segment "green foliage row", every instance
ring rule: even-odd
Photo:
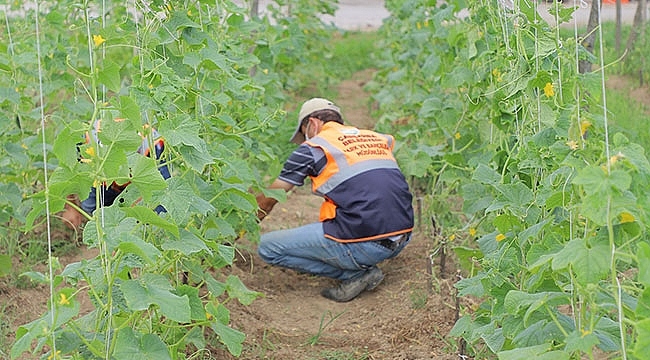
[[[319,19],[320,14],[334,14],[334,1],[278,1],[268,10],[269,16],[250,18],[248,9],[228,0],[125,2],[93,2],[64,1],[40,2],[37,10],[26,10],[16,1],[4,15],[0,30],[0,132],[3,139],[0,159],[0,235],[39,230],[70,202],[70,195],[85,199],[91,186],[131,183],[114,206],[98,209],[88,220],[83,231],[83,243],[99,249],[99,256],[60,268],[52,260],[56,274],[26,273],[32,280],[51,284],[54,291],[48,312],[18,329],[10,358],[20,358],[26,351],[51,358],[178,359],[207,348],[222,347],[235,356],[241,353],[245,334],[230,327],[229,300],[249,304],[261,294],[247,289],[237,277],[223,275],[219,269],[233,264],[238,239],[245,235],[255,241],[259,230],[256,218],[257,205],[251,190],[262,191],[266,174],[275,172],[282,165],[277,154],[285,150],[276,139],[289,138],[293,122],[284,122],[287,93],[294,91],[312,75],[299,65],[306,59],[318,66],[331,32]],[[166,146],[162,157],[173,172],[166,182],[158,172],[156,160],[135,153],[143,138],[152,143],[151,127],[161,132]],[[95,310],[80,315],[79,291],[87,291]],[[101,119],[100,143],[83,143],[83,139]],[[3,273],[11,259],[8,253],[0,258]],[[167,211],[158,215],[152,209],[162,204]]]
[[[393,16],[382,26],[380,68],[372,84],[368,85],[383,114],[378,129],[398,135],[398,160],[435,217],[467,273],[456,285],[460,296],[479,300],[457,322],[450,335],[471,344],[470,355],[482,358],[494,353],[501,359],[542,358],[554,359],[593,358],[597,348],[614,356],[643,359],[648,353],[650,324],[648,219],[649,199],[647,191],[650,167],[644,148],[630,141],[624,134],[611,131],[600,72],[578,74],[577,60],[588,60],[598,65],[598,59],[586,51],[575,37],[563,37],[540,17],[534,3],[516,0],[509,9],[500,1],[463,1],[399,0],[385,2]],[[568,4],[555,15],[561,23],[567,21],[575,10]],[[459,16],[461,9],[468,9],[466,16]]]

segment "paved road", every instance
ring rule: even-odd
[[[370,30],[375,29],[382,25],[382,20],[390,15],[384,7],[384,0],[339,0],[338,9],[334,17],[330,16],[323,17],[324,21],[331,22],[341,29],[350,30]],[[561,25],[573,27],[575,22],[579,25],[587,25],[591,4],[591,0],[564,0],[564,6],[577,6],[579,7],[574,14],[574,20],[570,22]],[[622,19],[623,23],[632,24],[637,5],[637,1],[631,1],[622,5]],[[603,22],[616,20],[616,9],[615,4],[603,4],[601,12],[601,18]],[[552,25],[554,24],[555,20],[548,12],[554,5],[542,0],[538,7],[538,11],[541,17]],[[9,11],[9,5],[0,5],[0,12],[4,11],[13,16],[19,15],[21,11]],[[260,12],[264,12],[264,9],[272,2],[269,0],[260,0],[259,6]],[[35,2],[27,0],[23,4],[23,8],[33,8]],[[504,2],[512,2],[512,0],[501,0]],[[650,19],[650,15],[646,18]]]
[[[325,17],[324,20],[331,21],[340,28],[347,30],[356,30],[373,29],[381,26],[383,19],[389,16],[388,12],[384,7],[384,1],[376,0],[339,0],[339,8],[334,17]],[[562,24],[562,26],[568,26],[573,27],[575,22],[580,26],[586,26],[588,21],[591,4],[591,0],[564,0],[565,6],[577,6],[578,8],[574,13],[574,17],[572,21]],[[622,22],[632,24],[637,5],[636,0],[622,5]],[[616,21],[616,5],[605,3],[601,9],[601,22]],[[548,12],[555,6],[544,1],[539,3],[538,10],[540,16],[546,20],[551,25],[555,25],[555,18]],[[263,0],[260,3],[260,9],[264,8],[262,3],[269,3]]]
[[[565,0],[564,3],[567,6],[577,6],[578,8],[574,13],[572,21],[562,24],[562,26],[568,26],[572,27],[576,24],[579,26],[586,26],[588,22],[589,16],[591,9],[591,1],[569,0]],[[637,1],[621,4],[621,21],[625,24],[632,24],[638,3]],[[600,14],[601,22],[616,22],[616,5],[611,3],[605,3],[601,8]],[[543,3],[538,6],[538,12],[549,24],[554,25],[556,20],[548,11],[554,11],[554,4]]]

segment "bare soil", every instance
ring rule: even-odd
[[[251,289],[265,294],[248,307],[232,301],[227,306],[231,311],[231,326],[247,334],[241,359],[350,359],[415,360],[438,359],[458,359],[460,346],[456,340],[446,337],[458,315],[458,306],[453,285],[457,278],[457,271],[452,258],[446,259],[444,270],[440,264],[440,252],[435,251],[439,243],[427,224],[418,224],[412,241],[398,257],[379,264],[385,275],[383,283],[374,291],[364,293],[349,303],[336,303],[320,296],[321,289],[335,284],[330,280],[267,265],[257,256],[255,244],[244,239],[238,243],[240,250],[233,266],[225,269],[224,275],[235,274]],[[18,289],[0,280],[0,309],[6,318],[0,320],[1,331],[9,336],[0,340],[0,358],[7,355],[17,327],[45,313],[49,289],[43,286],[24,289]],[[261,225],[263,232],[306,224],[317,220],[320,199],[310,194],[306,186],[291,193],[286,202],[278,204]],[[340,84],[338,98],[334,99],[341,107],[347,122],[360,127],[371,128],[373,123],[367,96],[362,89],[373,73],[369,70],[355,74],[351,79]],[[625,78],[616,77],[609,80],[608,85],[629,90],[630,97],[650,106],[650,96],[648,88],[631,87]],[[94,252],[80,245],[79,250],[59,259],[63,265],[96,256]],[[206,359],[236,359],[215,343]]]
[[[452,265],[446,269],[446,279],[440,279],[439,265],[429,257],[437,243],[424,225],[415,232],[413,240],[397,258],[379,264],[386,277],[383,282],[375,291],[364,293],[349,303],[337,303],[320,296],[320,289],[336,285],[332,280],[266,265],[255,252],[255,245],[243,242],[240,254],[230,271],[239,277],[250,289],[262,292],[266,295],[249,306],[230,304],[232,326],[247,334],[246,346],[241,358],[248,359],[428,359],[457,359],[456,342],[445,337],[457,319],[456,304],[453,285],[456,270]],[[321,199],[311,194],[306,185],[289,194],[287,202],[278,204],[262,224],[262,232],[299,226],[317,221]],[[338,96],[334,101],[341,107],[346,122],[362,128],[373,128],[374,121],[370,115],[370,104],[362,86],[373,76],[371,69],[356,74],[339,85]],[[215,358],[235,359],[222,351]]]

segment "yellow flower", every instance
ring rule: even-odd
[[[100,35],[93,35],[93,41],[96,47],[98,47],[103,44],[106,40],[105,38],[104,38]]]
[[[461,138],[461,134],[458,132],[456,132],[454,136],[457,140]]]
[[[565,144],[572,150],[577,150],[579,146],[577,142],[573,140],[569,141]]]
[[[592,123],[586,120],[583,120],[580,125],[581,133],[581,135],[584,139],[586,133],[588,129],[592,124]]]
[[[620,214],[620,223],[627,223],[634,222],[635,220],[635,216],[628,212],[624,212]]]
[[[543,90],[546,97],[551,97],[555,95],[554,88],[552,83],[548,82],[545,86]]]
[[[56,352],[50,355],[49,355],[47,359],[50,360],[60,359],[62,357],[60,356],[61,352],[62,351],[58,350]]]
[[[416,26],[418,30],[420,30],[422,26],[421,26],[420,22],[416,22]]]
[[[424,23],[424,26],[427,27],[429,26],[429,21],[427,18]]]
[[[268,74],[269,72],[269,70],[265,68],[266,69],[264,69],[261,71],[265,74]]]
[[[469,235],[473,237],[475,236],[477,232],[475,228],[470,228],[469,231]]]
[[[503,80],[502,77],[502,73],[497,69],[493,69],[492,71],[492,75],[495,77],[497,82],[501,82]]]
[[[88,147],[85,151],[85,153],[92,157],[95,157],[96,153],[95,152],[95,148],[91,146],[92,147]]]
[[[506,236],[500,233],[497,236],[496,234],[495,240],[498,242],[503,241],[506,237]]]
[[[60,293],[59,304],[60,305],[70,305],[70,302],[66,295],[64,293]]]
[[[449,237],[449,241],[453,241],[455,238],[455,234],[451,234]]]
[[[581,337],[583,338],[588,335],[592,333],[591,332],[590,330],[581,329]]]
[[[625,156],[621,153],[619,151],[619,153],[615,155],[610,157],[610,165],[614,165],[617,161],[624,158]]]

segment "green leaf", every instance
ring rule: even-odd
[[[119,100],[119,104],[120,112],[121,116],[131,121],[136,124],[141,124],[142,122],[141,113],[140,109],[138,105],[131,97],[127,96],[120,96]]]
[[[226,290],[231,298],[236,298],[241,304],[245,305],[249,305],[257,298],[263,295],[262,293],[254,291],[249,290],[241,281],[238,277],[233,275],[229,275],[226,281]]]
[[[78,121],[73,121],[70,125],[61,129],[54,140],[53,151],[60,163],[72,168],[78,161],[77,144],[83,141],[83,137],[84,133],[82,124]]]
[[[118,331],[115,343],[115,350],[112,357],[118,360],[130,360],[134,359],[151,360],[172,360],[168,349],[164,342],[156,334],[143,334],[137,333],[129,327],[123,327]]]
[[[501,350],[505,342],[505,338],[503,335],[503,328],[497,327],[493,320],[490,324],[485,325],[474,330],[475,333],[479,333],[481,338],[494,354]]]
[[[192,187],[190,180],[184,177],[173,177],[167,180],[167,188],[161,200],[162,204],[177,222],[182,224],[187,222],[192,214],[198,213],[204,216],[216,210],[209,202],[198,196]]]
[[[50,312],[38,319],[18,328],[15,335],[16,339],[12,345],[10,354],[12,359],[20,358],[22,354],[31,350],[36,351],[41,350],[43,346],[42,342],[32,350],[32,342],[40,336],[48,336],[47,329],[51,328],[49,320],[51,316]]]
[[[128,217],[134,218],[142,223],[156,226],[166,230],[177,236],[180,236],[178,227],[175,225],[165,220],[160,216],[150,209],[146,207],[140,206],[135,206],[131,207],[125,207],[121,209],[126,213]]]
[[[646,287],[638,298],[637,307],[636,305],[635,314],[637,319],[650,318],[650,287]]]
[[[480,273],[470,278],[464,278],[455,283],[454,286],[459,290],[458,295],[463,296],[471,295],[479,298],[486,295],[486,291],[483,285],[482,281],[486,276],[484,273]]]
[[[461,337],[466,334],[470,334],[474,329],[472,318],[468,315],[464,315],[458,319],[449,333],[448,336],[453,337]]]
[[[575,330],[570,333],[566,339],[566,344],[565,351],[569,353],[576,352],[586,353],[590,353],[594,346],[600,343],[599,339],[594,333],[582,334],[577,330]]]
[[[503,213],[496,216],[494,220],[493,219],[493,224],[500,233],[505,234],[511,231],[515,230],[519,228],[521,224],[521,222],[518,217],[512,215],[507,213]]]
[[[18,92],[13,88],[9,87],[0,87],[0,100],[1,98],[0,104],[4,103],[6,101],[12,102],[13,103],[17,105],[17,103],[18,105],[20,100],[20,96]]]
[[[203,303],[199,295],[199,289],[191,286],[186,285],[182,285],[177,288],[176,294],[180,296],[184,296],[188,297],[191,313],[191,320],[206,320],[206,313],[204,308]]]
[[[192,169],[198,172],[203,172],[204,167],[210,164],[214,163],[214,159],[208,150],[206,145],[207,144],[203,143],[198,145],[192,146],[180,146],[178,150],[182,157],[185,162],[192,167]]]
[[[190,19],[185,11],[175,10],[177,11],[172,12],[170,17],[168,21],[163,25],[168,29],[175,31],[190,27],[191,28],[196,28],[200,29],[202,27]]]
[[[429,156],[423,152],[419,152],[413,153],[411,152],[401,151],[397,153],[396,159],[399,164],[402,171],[406,176],[414,176],[420,178],[425,177],[430,166],[433,162],[433,158]]]
[[[179,252],[185,255],[190,255],[201,251],[205,251],[210,254],[212,254],[211,250],[208,247],[203,240],[187,230],[181,229],[180,232],[180,240],[168,240],[163,242],[161,246],[163,250],[174,250]]]
[[[219,337],[220,341],[227,347],[229,352],[233,355],[238,356],[241,354],[243,347],[243,343],[245,339],[245,334],[226,325],[219,322],[215,322],[210,326]]]
[[[552,348],[550,344],[543,344],[534,346],[504,351],[497,353],[498,359],[501,360],[532,360],[530,359],[539,360],[569,360],[571,355],[563,351],[547,351]]]
[[[605,197],[612,194],[611,190],[615,189],[621,192],[629,189],[632,180],[630,175],[626,171],[614,169],[608,175],[600,166],[592,166],[582,169],[574,179],[572,183],[583,186],[585,193],[589,195],[596,194]]]
[[[522,183],[518,182],[513,184],[501,184],[494,187],[501,193],[503,199],[512,204],[512,206],[523,207],[527,206],[533,200],[534,196],[532,190]]]
[[[566,294],[559,292],[549,292],[531,293],[515,290],[511,290],[506,295],[504,301],[504,308],[510,313],[514,315],[518,314],[522,308],[526,310],[523,318],[524,324],[527,325],[529,320],[535,311],[539,310],[545,313],[547,306],[552,307],[570,303],[570,299]]]
[[[649,353],[650,355],[650,319],[645,319],[636,323],[637,340],[633,350],[634,355],[641,359],[646,358]]]
[[[181,145],[186,145],[199,149],[205,145],[204,140],[200,138],[199,133],[201,128],[200,123],[196,121],[188,116],[179,116],[171,118],[171,121],[162,123],[159,129],[164,136],[167,143],[174,147]]]
[[[555,255],[552,261],[552,269],[557,270],[565,268],[571,263],[572,269],[576,273],[578,282],[583,285],[597,282],[606,277],[609,272],[609,267],[611,256],[611,251],[606,243],[593,239],[591,247],[587,248],[584,239],[575,239],[568,242],[562,250]]]
[[[80,302],[72,300],[67,306],[62,306],[57,303],[54,316],[49,311],[39,318],[29,323],[19,327],[16,333],[16,340],[11,349],[11,359],[19,358],[25,352],[31,350],[35,353],[41,350],[45,342],[40,340],[37,346],[32,349],[33,342],[37,339],[51,337],[53,331],[59,329],[65,324],[79,314],[80,306]],[[73,293],[74,289],[68,288],[63,292],[69,295]],[[56,319],[54,325],[52,323],[52,318]]]
[[[121,87],[120,66],[112,61],[105,61],[103,67],[99,71],[98,78],[99,82],[103,84],[110,90],[116,93],[120,91]]]
[[[117,248],[126,253],[134,254],[138,256],[150,264],[154,264],[156,259],[162,254],[155,246],[144,241],[140,238],[132,235],[128,236],[128,240],[123,240],[118,242]],[[123,233],[120,235],[129,235],[131,234]]]
[[[501,183],[501,175],[497,172],[491,168],[483,164],[479,164],[474,173],[472,177],[472,181],[477,181],[485,184],[494,185]]]
[[[174,321],[181,323],[187,323],[191,321],[191,312],[188,296],[179,296],[172,293],[173,288],[165,277],[161,275],[149,274],[145,274],[141,279],[129,280],[123,282],[120,286],[125,298],[128,308],[134,311],[143,311],[148,309],[152,305],[157,305],[163,315]]]
[[[530,238],[536,238],[541,232],[544,228],[551,220],[550,218],[547,218],[536,224],[535,224],[520,232],[519,237],[520,244],[523,244],[522,243]]]
[[[221,201],[227,200],[227,203],[230,203],[233,208],[239,211],[248,212],[252,212],[256,210],[258,205],[255,199],[254,195],[246,191],[232,187],[221,194],[223,197]]]
[[[418,118],[427,118],[435,116],[443,107],[443,101],[438,97],[433,95],[426,99],[423,103],[418,113]]]
[[[217,297],[222,295],[226,290],[226,284],[223,283],[218,281],[211,276],[207,275],[204,280],[206,281],[206,283],[208,290],[213,295],[211,296]]]
[[[137,187],[140,192],[146,200],[150,200],[152,192],[156,190],[161,190],[167,188],[167,183],[158,170],[158,162],[150,157],[141,156],[138,154],[134,154],[129,159],[130,166],[132,169],[132,176],[130,180],[133,185]]]
[[[474,248],[462,246],[457,246],[452,248],[457,257],[460,265],[465,271],[470,271],[476,267],[476,261],[481,259],[483,256],[480,250]]]
[[[638,246],[637,252],[636,252],[638,268],[638,273],[637,277],[638,281],[644,285],[646,289],[650,287],[650,245],[645,242],[638,242],[637,246]]]
[[[122,150],[122,151],[135,152],[141,144],[142,140],[138,133],[141,129],[134,126],[132,121],[117,121],[109,118],[101,121],[100,130],[97,135],[104,149],[115,148]]]

